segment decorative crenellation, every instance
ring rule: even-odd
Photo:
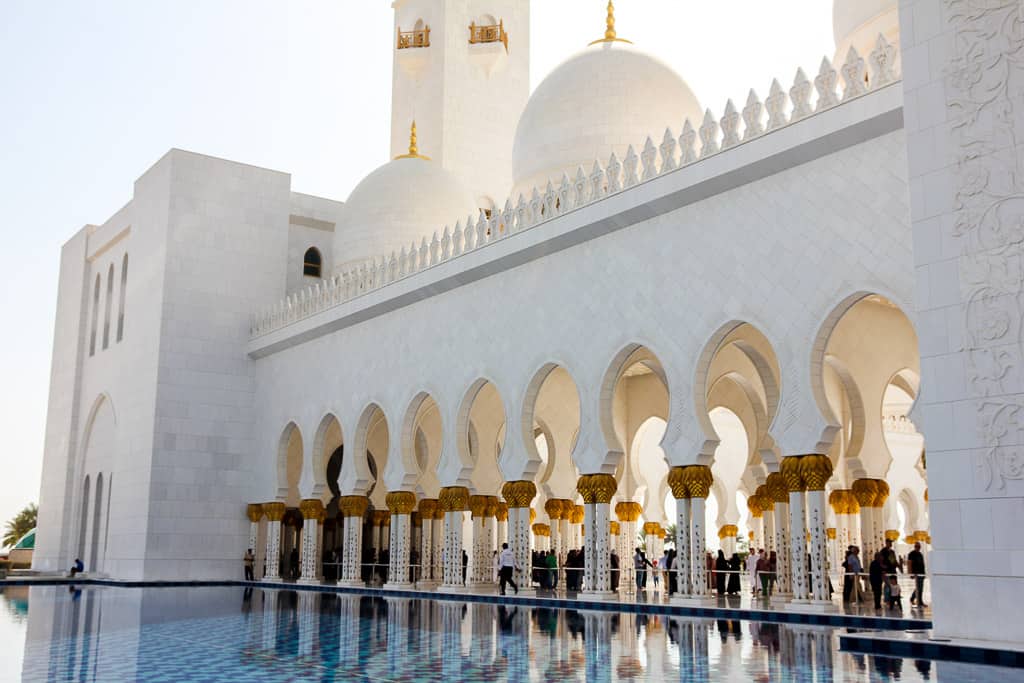
[[[622,161],[613,153],[605,163],[595,159],[589,173],[580,165],[572,177],[564,173],[557,183],[551,179],[525,195],[508,198],[500,211],[472,215],[442,228],[400,250],[382,255],[293,293],[269,309],[254,315],[250,325],[250,336],[254,339],[358,298],[370,292],[481,248],[585,206],[728,150],[898,81],[896,48],[880,35],[873,52],[865,58],[852,48],[838,71],[825,57],[813,83],[799,68],[788,92],[774,79],[764,101],[751,89],[742,112],[729,100],[719,118],[708,108],[702,121],[685,120],[678,138],[669,127],[642,140],[630,147]],[[422,39],[429,45],[429,33]]]

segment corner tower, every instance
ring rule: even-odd
[[[512,152],[514,133],[529,94],[529,0],[394,0],[394,48],[391,147],[392,158],[404,154],[408,146],[410,121],[416,119],[421,141],[420,151],[457,177],[474,194],[481,209],[503,204],[512,187]]]

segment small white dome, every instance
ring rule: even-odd
[[[418,247],[425,236],[428,241],[435,230],[440,235],[447,224],[453,228],[456,222],[479,214],[476,200],[457,178],[438,163],[421,157],[399,157],[383,165],[364,178],[352,191],[345,205],[341,225],[336,229],[333,247],[335,272],[400,251],[404,246],[407,250],[414,241]]]
[[[571,179],[580,165],[589,174],[595,159],[605,165],[613,152],[622,160],[631,143],[638,155],[648,135],[659,145],[667,126],[678,136],[687,117],[696,129],[703,118],[703,111],[696,97],[681,77],[666,64],[622,41],[596,43],[566,60],[542,81],[531,96],[520,119],[514,140],[513,201],[521,192],[526,198],[535,186],[542,190],[549,179],[557,185],[564,171]]]
[[[851,46],[855,47],[861,56],[866,59],[874,49],[879,34],[883,34],[888,42],[897,45],[899,36],[898,0],[833,0],[833,29],[836,51],[834,62],[837,67],[843,63]]]

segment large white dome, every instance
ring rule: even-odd
[[[588,174],[595,160],[605,165],[613,151],[622,160],[631,143],[638,155],[647,135],[659,144],[667,126],[678,136],[687,117],[696,129],[703,118],[703,110],[690,88],[677,73],[664,63],[622,41],[598,42],[569,58],[542,81],[530,98],[518,124],[513,149],[514,199],[521,193],[527,198],[535,185],[542,190],[549,179],[557,185],[564,171],[571,179],[580,165]]]
[[[421,157],[399,157],[383,165],[364,178],[352,191],[346,203],[341,224],[335,233],[333,251],[336,273],[364,262],[368,259],[389,255],[415,243],[418,247],[422,238],[427,237],[428,241],[435,230],[440,234],[446,225],[454,226],[455,222],[478,214],[479,209],[473,196],[454,175],[435,162]]]
[[[851,46],[855,47],[861,56],[866,60],[875,47],[878,35],[882,34],[893,45],[898,44],[899,34],[898,0],[833,0],[833,30],[835,43],[837,48],[834,62],[837,67],[845,62],[846,56]]]

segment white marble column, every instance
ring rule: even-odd
[[[790,548],[790,575],[791,591],[795,600],[808,600],[807,572],[807,555],[805,493],[802,489],[795,491],[791,490],[789,496]]]
[[[419,504],[419,509],[422,527],[421,526],[420,570],[421,582],[425,585],[432,585],[436,583],[434,568],[434,547],[437,541],[434,534],[435,524],[435,519],[439,511],[438,501],[434,499],[422,499]]]
[[[508,522],[508,506],[503,502],[499,501],[495,516],[496,520],[496,549],[500,550],[503,544],[508,542],[509,535],[508,531],[509,527]]]
[[[677,583],[680,598],[688,597],[693,594],[693,581],[692,577],[693,569],[692,546],[692,523],[691,500],[684,486],[679,491],[673,485],[673,493],[676,497],[677,525],[677,534],[676,538],[677,554],[676,558],[677,568]]]
[[[702,597],[710,594],[706,564],[706,538],[705,533],[706,497],[694,495],[691,499],[691,539],[690,558],[692,577],[692,595]]]
[[[776,595],[790,593],[790,563],[791,565],[789,518],[789,491],[781,473],[775,472],[768,475],[767,483],[768,490],[773,500],[773,519],[775,532],[774,537],[776,556],[776,582],[775,591]]]
[[[390,526],[391,532],[389,554],[388,579],[386,587],[394,589],[409,589],[412,585],[410,578],[411,522],[411,513],[416,504],[415,493],[407,491],[394,491],[387,494],[386,499],[390,514]]]
[[[469,493],[467,487],[453,486],[443,488],[439,497],[441,507],[444,512],[444,524],[443,583],[441,590],[449,592],[461,592],[463,588],[462,559],[463,547],[463,512],[468,509]]]
[[[342,576],[338,583],[343,586],[360,587],[364,585],[361,571],[364,516],[369,504],[367,496],[349,495],[340,497],[339,504],[339,509],[343,517]]]
[[[315,584],[320,583],[319,547],[322,529],[321,523],[326,513],[320,499],[306,499],[300,502],[300,510],[303,516],[303,526],[300,541],[301,546],[300,583]]]
[[[610,503],[616,492],[618,483],[611,474],[597,473],[581,476],[577,483],[577,489],[584,501],[584,591],[588,593],[588,597],[606,598],[615,595],[610,589]]]
[[[531,504],[536,495],[536,486],[532,481],[521,480],[504,483],[502,490],[502,495],[508,507],[509,525],[509,546],[515,557],[518,567],[514,573],[515,581],[521,593],[534,593],[532,582],[532,561]]]
[[[801,471],[807,490],[806,499],[807,509],[806,513],[807,527],[810,534],[810,555],[811,559],[810,582],[808,589],[808,598],[822,603],[830,602],[828,568],[828,541],[826,533],[827,500],[825,490],[826,485],[832,474],[832,463],[826,455],[812,454],[804,456],[801,460]]]
[[[263,503],[263,511],[268,520],[267,526],[266,547],[265,555],[266,569],[263,580],[270,582],[280,582],[280,555],[281,521],[285,512],[285,504],[280,502]]]

